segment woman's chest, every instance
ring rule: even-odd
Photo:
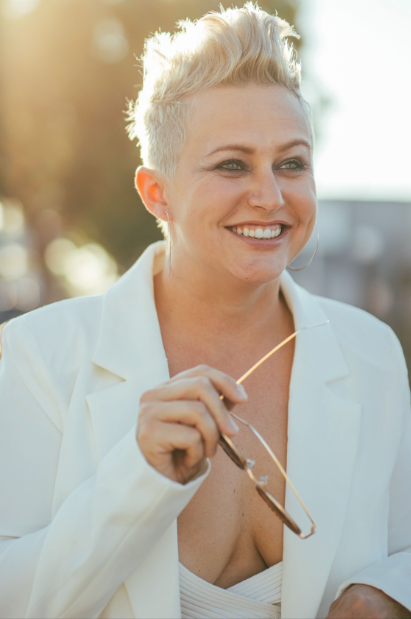
[[[178,519],[180,560],[186,567],[206,580],[225,588],[245,579],[282,560],[282,525],[258,494],[255,485],[244,471],[238,468],[220,448],[212,460],[210,474]],[[273,373],[274,367],[268,367],[259,376],[251,377],[245,385],[249,398],[246,404],[236,407],[234,411],[239,417],[252,424],[273,450],[283,467],[286,468],[287,448],[288,380],[284,383]],[[268,491],[284,505],[285,493],[284,480],[276,465],[259,440],[247,426],[238,422],[241,431],[233,440],[237,448],[244,458],[254,461],[253,473],[257,479],[268,476]]]

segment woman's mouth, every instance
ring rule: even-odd
[[[265,241],[276,239],[282,235],[287,226],[280,224],[276,224],[268,226],[244,224],[245,225],[233,226],[227,226],[227,229],[236,234],[243,237],[253,239],[264,242]]]

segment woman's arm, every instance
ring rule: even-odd
[[[51,508],[63,429],[58,404],[42,353],[34,336],[22,319],[8,324],[2,333],[3,357],[0,363],[0,497],[0,613],[0,617],[97,617],[117,589],[144,560],[150,550],[195,493],[204,476],[184,485],[171,481],[153,469],[142,455],[136,440],[136,428],[129,432],[102,460],[96,473],[70,494],[51,521]]]

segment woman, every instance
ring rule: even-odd
[[[305,246],[315,227],[316,201],[312,164],[312,131],[306,104],[301,97],[299,68],[284,38],[293,34],[288,24],[248,3],[245,7],[208,15],[195,24],[185,22],[174,39],[163,33],[147,41],[143,90],[132,112],[131,134],[139,137],[144,165],[137,172],[136,185],[148,210],[163,223],[170,239],[167,255],[164,242],[149,247],[134,267],[104,295],[59,302],[13,321],[4,328],[0,395],[2,422],[0,601],[1,617],[253,617],[332,618],[411,617],[411,438],[407,372],[399,344],[388,327],[359,310],[310,295],[295,284],[285,270]],[[288,527],[264,503],[246,474],[218,447],[221,436],[269,476],[270,492],[307,536],[311,522],[260,444],[257,448],[247,427],[239,431],[230,412],[256,427],[288,473],[316,524],[316,533],[304,541]],[[235,380],[295,330],[319,324],[324,325],[300,333],[238,386]]]

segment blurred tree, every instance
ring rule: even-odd
[[[1,15],[3,33],[1,67],[3,82],[1,96],[2,120],[1,151],[3,191],[23,202],[30,225],[37,233],[40,257],[46,245],[64,229],[73,231],[80,239],[98,241],[115,257],[123,268],[130,266],[148,244],[161,237],[154,220],[143,207],[133,186],[134,173],[139,161],[138,148],[126,137],[124,112],[127,99],[136,98],[141,77],[134,56],[140,56],[145,38],[158,29],[173,31],[178,20],[186,18],[197,19],[210,10],[218,10],[219,0],[36,0],[3,0]],[[298,5],[296,0],[262,0],[259,5],[270,13],[276,12],[293,25],[296,21]]]

